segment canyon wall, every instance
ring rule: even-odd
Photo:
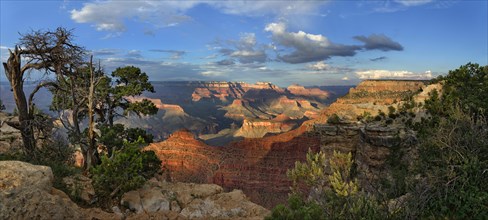
[[[398,109],[398,106],[406,101],[410,97],[422,91],[427,85],[427,81],[415,80],[365,80],[358,84],[355,88],[351,88],[348,94],[338,99],[328,107],[323,110],[321,114],[314,123],[326,123],[328,117],[335,113],[346,120],[355,121],[357,116],[366,113],[373,115],[377,115],[379,111],[388,113],[388,107],[392,106]]]

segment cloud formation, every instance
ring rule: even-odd
[[[219,62],[220,64],[229,65],[233,64],[234,60],[238,61],[238,62],[243,64],[258,63],[262,63],[266,62],[268,57],[265,50],[266,48],[265,46],[257,44],[255,34],[253,33],[243,33],[238,41],[233,41],[232,40],[226,41],[220,41],[216,42],[217,46],[219,53],[223,56],[228,58]]]
[[[148,51],[155,52],[166,53],[170,54],[170,58],[173,59],[180,59],[182,56],[186,54],[186,52],[185,51],[177,50],[173,50],[157,49],[152,49]]]
[[[431,2],[433,2],[433,0],[395,0],[395,2],[402,4],[404,6],[410,7],[411,6],[417,6],[427,4]]]
[[[288,48],[292,48],[292,52],[284,55],[278,55],[278,59],[287,63],[302,63],[325,60],[333,56],[354,56],[360,48],[360,46],[336,44],[328,40],[325,36],[306,33],[302,31],[296,32],[287,32],[285,23],[270,23],[265,27],[265,31],[272,33],[272,38],[275,43]]]
[[[364,71],[358,71],[356,72],[356,76],[360,79],[407,79],[424,80],[431,79],[434,77],[433,76],[431,71],[427,71],[423,73],[416,73],[408,71],[403,70],[399,71],[381,70],[368,70]]]
[[[308,64],[307,67],[312,70],[319,71],[327,70],[329,67],[330,66],[323,61],[319,61],[319,62],[312,64]]]
[[[382,34],[372,34],[368,37],[364,36],[355,36],[354,39],[358,40],[364,43],[363,47],[367,50],[375,50],[388,51],[392,50],[401,51],[403,50],[403,46],[399,44],[399,43],[392,40],[388,37]]]
[[[205,4],[227,14],[250,16],[257,16],[272,15],[280,17],[285,17],[289,15],[293,15],[310,13],[316,11],[322,5],[326,4],[326,1],[308,1],[304,0],[296,1],[254,1],[251,3],[245,0],[221,1],[209,1],[205,0],[185,1],[125,1],[105,0],[85,3],[81,9],[75,9],[71,10],[71,17],[75,22],[82,23],[91,23],[99,31],[124,32],[127,28],[124,21],[129,20],[149,24],[156,28],[169,27],[178,25],[192,19],[184,12],[201,4]],[[146,30],[146,34],[154,34],[150,30]]]
[[[385,56],[379,56],[381,57],[371,58],[370,61],[379,61],[387,59],[387,57]]]

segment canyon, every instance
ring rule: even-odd
[[[153,116],[129,116],[124,123],[134,123],[133,126],[155,131],[161,128],[163,122],[177,127],[163,131],[170,134],[159,136],[165,140],[151,144],[143,149],[154,151],[163,163],[163,178],[171,182],[180,183],[215,184],[222,187],[222,192],[231,192],[239,189],[253,202],[267,208],[271,208],[286,201],[290,190],[291,183],[286,174],[288,170],[294,167],[296,161],[304,161],[309,150],[316,152],[320,150],[331,156],[333,151],[352,152],[360,174],[358,178],[361,183],[393,178],[388,171],[391,164],[387,162],[393,150],[401,149],[408,157],[410,148],[416,144],[416,137],[400,121],[387,125],[382,122],[363,123],[356,118],[367,110],[373,117],[380,110],[386,112],[389,106],[398,107],[412,98],[415,102],[423,102],[431,90],[438,89],[438,85],[426,85],[425,81],[366,80],[349,90],[348,94],[338,99],[327,107],[308,112],[324,93],[310,90],[306,94],[301,88],[277,89],[269,84],[259,85],[274,89],[257,90],[251,87],[245,93],[236,93],[224,88],[235,88],[214,83],[210,90],[214,95],[204,95],[201,89],[198,93],[199,97],[198,101],[193,101],[195,89],[188,89],[187,85],[182,85],[183,89],[168,88],[190,96],[177,96],[172,99],[182,99],[189,101],[180,105],[149,96],[133,97],[132,101],[148,97],[159,110],[157,116],[161,118],[156,121]],[[266,103],[273,107],[259,117],[243,117],[242,121],[232,120],[228,128],[217,131],[218,125],[209,129],[207,120],[190,114],[188,108],[206,103],[208,109],[217,107],[212,102],[220,103],[220,109],[230,106],[255,106],[246,103]],[[3,138],[0,144],[14,146],[15,138]],[[0,133],[14,137],[15,133],[3,125]],[[326,123],[334,113],[342,119],[337,123]],[[201,135],[195,130],[215,129],[213,134]],[[306,99],[298,98],[294,95],[309,95],[315,98]],[[230,119],[224,115],[230,111],[221,111],[219,117]],[[262,92],[268,94],[271,100],[261,97]],[[194,127],[177,126],[190,122]],[[213,142],[209,141],[218,138],[226,140]],[[295,116],[302,114],[301,118]]]
[[[292,85],[287,88],[281,88],[269,82],[259,82],[252,84],[241,82],[224,82],[182,81],[180,82],[153,82],[156,93],[145,93],[138,97],[127,97],[132,101],[137,101],[145,98],[154,103],[159,110],[157,114],[144,116],[130,115],[125,118],[120,118],[115,122],[131,127],[142,127],[152,134],[158,141],[167,139],[171,133],[181,129],[187,129],[208,144],[223,146],[233,141],[237,141],[243,138],[254,138],[263,137],[267,135],[285,132],[300,126],[304,121],[318,117],[320,112],[328,105],[330,92],[317,88],[308,88],[297,85]]]
[[[358,179],[363,182],[377,180],[381,177],[389,178],[386,160],[391,153],[392,149],[400,148],[406,151],[416,143],[415,137],[400,121],[387,125],[381,122],[365,123],[358,121],[356,117],[366,111],[370,112],[373,116],[393,105],[397,107],[401,104],[407,102],[410,96],[417,97],[417,93],[426,88],[426,81],[417,81],[371,80],[362,82],[355,88],[350,90],[348,95],[339,99],[321,112],[314,118],[303,122],[299,127],[283,133],[256,138],[245,138],[239,141],[235,141],[221,147],[207,145],[187,130],[183,130],[173,133],[167,140],[149,145],[145,150],[153,150],[163,162],[167,174],[172,180],[184,182],[215,183],[227,190],[240,189],[254,202],[269,208],[286,201],[290,189],[291,183],[286,174],[287,170],[293,168],[296,161],[304,161],[309,149],[315,152],[321,150],[329,155],[334,151],[347,152],[352,152],[362,176]],[[341,121],[337,124],[328,124],[327,120],[332,114],[340,115]],[[268,126],[272,129],[278,129],[272,123],[256,122],[255,127]]]

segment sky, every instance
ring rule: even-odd
[[[347,1],[256,1],[231,0],[227,1],[134,1],[130,0],[64,1],[18,1],[0,0],[0,50],[2,63],[8,59],[8,49],[15,46],[21,33],[29,33],[33,30],[53,30],[59,27],[71,29],[75,36],[74,42],[86,48],[108,73],[119,67],[130,65],[136,66],[148,74],[151,81],[201,80],[208,81],[242,81],[251,83],[263,81],[285,86],[296,83],[306,86],[319,85],[353,85],[364,79],[428,79],[443,74],[469,62],[488,65],[488,1],[415,0]],[[27,80],[39,80],[40,74],[33,72]],[[0,74],[0,81],[7,81],[2,67]]]

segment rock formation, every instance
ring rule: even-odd
[[[235,132],[234,136],[250,138],[259,138],[263,137],[267,134],[275,134],[285,132],[290,130],[296,127],[297,123],[293,121],[287,116],[281,116],[275,120],[256,120],[248,119],[244,120],[242,125],[240,129]],[[284,117],[288,119],[287,121]]]
[[[270,208],[277,204],[286,200],[289,187],[291,183],[286,176],[286,170],[294,166],[295,161],[305,159],[305,155],[309,148],[317,150],[319,146],[319,137],[301,135],[306,131],[302,128],[282,134],[256,139],[252,138],[230,144],[224,147],[215,147],[209,146],[200,141],[194,139],[193,135],[187,131],[178,131],[165,141],[151,144],[144,150],[153,150],[163,162],[165,170],[169,170],[169,175],[172,180],[186,182],[214,183],[223,186],[226,190],[241,189],[252,201]]]
[[[329,93],[318,88],[306,88],[297,84],[293,84],[286,88],[292,94],[296,96],[307,97],[311,97],[315,98],[319,100],[325,100],[329,97]]]
[[[50,167],[33,165],[28,163],[17,161],[0,161],[0,219],[120,219],[117,215],[104,212],[98,208],[84,209],[79,207],[73,202],[69,198],[65,193],[52,187],[53,175]]]
[[[7,126],[7,121],[18,121],[18,117],[11,116],[4,112],[0,112],[0,154],[12,153],[17,152],[21,150],[21,146],[22,144],[20,131],[8,125]]]
[[[199,141],[190,139],[188,134],[180,133],[176,135],[187,137],[184,142],[197,144],[199,148],[182,144],[177,144],[173,141],[166,141],[150,145],[148,149],[155,150],[163,163],[170,158],[167,169],[174,173],[185,173],[189,175],[170,174],[178,180],[186,182],[192,179],[191,173],[205,174],[205,178],[214,177],[207,183],[214,183],[223,186],[225,190],[241,189],[255,202],[269,208],[286,201],[291,183],[286,176],[286,171],[294,167],[295,161],[303,161],[309,148],[315,151],[322,150],[331,155],[334,150],[345,152],[353,152],[358,166],[362,173],[361,181],[374,180],[382,176],[388,176],[385,161],[390,154],[392,148],[400,147],[406,149],[415,143],[413,136],[403,127],[396,125],[368,125],[351,123],[356,120],[356,116],[366,110],[377,113],[376,105],[382,107],[378,109],[385,109],[397,99],[397,103],[406,96],[411,95],[423,88],[425,81],[381,81],[375,80],[362,83],[347,96],[340,99],[322,112],[317,119],[307,121],[301,126],[294,130],[279,134],[260,138],[249,138],[217,148],[206,145]],[[324,125],[331,114],[341,114],[348,115],[352,118],[351,122],[335,125]],[[283,115],[279,115],[276,121],[287,118]],[[210,172],[205,166],[214,167]],[[378,82],[378,88],[373,87]],[[201,160],[196,158],[206,158]]]
[[[223,192],[223,188],[217,185],[209,184],[179,183],[171,183],[163,181],[159,181],[153,178],[146,183],[142,188],[137,190],[128,192],[123,195],[120,204],[132,211],[127,215],[129,219],[140,219],[161,218],[163,217],[171,219],[181,218],[196,219],[262,219],[270,213],[268,210],[249,201],[242,191],[236,190],[229,192]]]
[[[426,87],[427,82],[418,80],[365,80],[358,84],[355,88],[351,88],[348,94],[343,97],[339,98],[322,112],[315,122],[318,123],[325,123],[330,115],[336,114],[348,120],[355,121],[357,116],[367,112],[373,115],[377,115],[379,110],[387,113],[389,105],[398,108],[398,105],[414,94],[419,93],[422,89]]]

